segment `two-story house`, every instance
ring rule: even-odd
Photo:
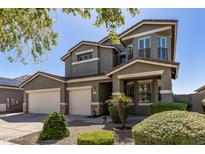
[[[114,46],[107,36],[98,42],[82,41],[70,49],[61,59],[65,64],[65,76],[63,77],[42,72],[38,72],[20,85],[24,88],[24,112],[37,113],[48,113],[56,111],[59,111],[71,114],[87,115],[96,114],[102,114],[106,112],[105,100],[109,99],[113,93],[118,91],[133,98],[133,104],[131,109],[131,113],[138,114],[149,114],[149,104],[159,101],[168,102],[172,102],[172,79],[176,79],[178,74],[179,63],[175,62],[176,49],[177,26],[178,22],[177,20],[143,20],[123,32],[119,36],[122,43]]]

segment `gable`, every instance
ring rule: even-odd
[[[158,29],[166,26],[167,25],[162,25],[150,24],[146,24],[141,26],[140,27],[135,29],[131,31],[125,35],[123,35],[123,37],[120,38],[123,39],[125,37],[136,34],[149,31],[152,30]]]
[[[58,88],[64,85],[65,84],[61,82],[47,77],[40,75],[38,75],[38,76],[34,78],[30,81],[27,84],[23,85],[23,88],[26,90],[44,89],[54,88]]]
[[[142,63],[138,62],[140,63],[136,63],[127,67],[128,68],[125,68],[113,74],[114,75],[122,75],[126,74],[139,73],[144,72],[155,71],[166,70],[170,70],[172,69],[164,66],[160,66],[149,64]]]

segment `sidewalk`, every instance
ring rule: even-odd
[[[9,142],[1,140],[0,141],[0,145],[19,145],[17,144],[16,144]]]

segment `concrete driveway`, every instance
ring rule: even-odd
[[[4,141],[8,141],[11,139],[17,138],[34,132],[41,130],[43,125],[43,120],[48,116],[44,114],[29,114],[17,113],[15,114],[6,114],[0,115],[0,140]]]

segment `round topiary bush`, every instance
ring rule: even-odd
[[[44,124],[43,129],[40,134],[39,136],[39,140],[56,140],[64,138],[69,136],[69,131],[67,127],[67,122],[65,117],[63,113],[59,113],[55,112],[54,113],[49,115],[44,121]]]
[[[133,127],[132,132],[134,138],[135,144],[205,144],[205,115],[197,113],[184,111],[165,111],[167,112],[163,112],[155,114],[149,117]]]
[[[98,131],[88,132],[82,133],[78,136],[77,143],[79,145],[110,145],[114,144],[115,140],[115,136],[113,132],[111,131],[104,131],[100,130],[102,131]]]

